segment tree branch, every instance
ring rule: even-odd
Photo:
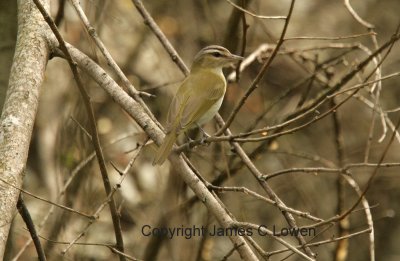
[[[48,59],[49,53],[49,48],[43,34],[48,31],[48,27],[43,20],[41,15],[31,1],[18,1],[18,31],[16,48],[13,63],[10,74],[9,85],[4,106],[0,120],[0,174],[4,180],[19,188],[22,186],[23,175],[27,158],[34,123],[38,106],[40,88],[44,78],[44,73]],[[3,260],[6,243],[15,208],[19,194],[19,190],[0,182],[0,207],[1,211],[0,220],[0,260]],[[43,1],[44,7],[49,8],[49,1]]]

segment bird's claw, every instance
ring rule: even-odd
[[[207,138],[210,138],[211,136],[205,132],[203,132],[203,136],[200,141],[200,144],[205,145],[209,145],[208,141],[207,143]]]
[[[186,140],[187,138],[188,142],[188,143],[192,143],[194,140],[191,138],[190,137],[185,131]]]

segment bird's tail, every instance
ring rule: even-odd
[[[169,155],[175,142],[177,138],[177,134],[175,131],[171,131],[171,132],[167,134],[162,144],[159,148],[154,159],[152,164],[155,165],[161,165],[166,159]]]

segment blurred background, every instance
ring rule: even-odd
[[[119,182],[121,172],[133,158],[134,164],[114,196],[120,211],[126,253],[143,260],[222,260],[233,247],[227,237],[195,237],[189,240],[182,238],[169,239],[143,236],[140,231],[145,224],[154,227],[211,226],[219,224],[201,203],[193,199],[193,193],[184,185],[168,162],[158,167],[151,166],[155,149],[154,145],[142,146],[146,137],[136,123],[88,76],[83,74],[86,87],[89,91],[96,114],[99,132],[112,184]],[[285,41],[274,61],[231,125],[233,135],[278,124],[291,118],[294,112],[308,104],[337,82],[377,48],[367,28],[355,20],[342,1],[303,0],[296,1],[286,37],[332,37],[328,39],[289,39]],[[292,134],[254,143],[242,143],[243,148],[264,175],[287,169],[316,167],[341,168],[349,164],[360,163],[361,167],[349,169],[351,176],[362,190],[375,168],[364,163],[377,163],[388,144],[399,117],[397,109],[400,105],[397,76],[382,81],[382,87],[367,85],[332,113]],[[23,188],[36,195],[88,214],[93,214],[106,199],[97,162],[93,155],[93,147],[85,131],[88,127],[86,112],[67,63],[59,58],[52,58],[48,65],[30,151]],[[247,57],[264,44],[264,48],[237,78],[232,76],[220,114],[227,119],[235,105],[250,85],[279,39],[284,23],[283,19],[262,19],[246,14],[246,42],[243,54],[243,14],[225,0],[211,1],[156,1],[148,0],[143,3],[188,66],[197,52],[206,45],[217,44],[225,46],[232,52]],[[143,98],[158,120],[164,124],[171,99],[184,76],[143,21],[131,1],[82,0],[81,5],[111,54],[136,88],[154,94],[155,98]],[[41,236],[48,260],[118,260],[117,256],[106,247],[92,244],[114,244],[114,233],[108,206],[79,240],[63,255],[68,243],[77,238],[89,223],[87,218],[55,207],[46,202],[25,195],[24,199]],[[357,193],[338,173],[292,171],[268,180],[269,184],[287,206],[323,219],[332,217],[353,205],[358,198]],[[395,137],[383,162],[393,163],[393,167],[380,167],[366,196],[371,209],[375,238],[376,260],[399,261],[400,207],[396,200],[400,197],[399,166],[399,137]],[[264,196],[265,192],[232,150],[227,141],[198,147],[188,154],[194,165],[209,182],[216,181],[219,186],[245,187]],[[288,227],[278,208],[241,192],[218,193],[237,220],[279,227]],[[400,1],[396,0],[352,0],[351,5],[361,17],[374,26],[378,47],[389,40],[399,24]],[[66,40],[92,58],[116,79],[68,1],[52,1],[51,9],[53,18],[65,7],[58,25]],[[320,260],[369,260],[369,232],[349,238],[344,249],[347,259],[337,259],[337,242],[312,248]],[[360,204],[345,222],[318,228],[316,237],[306,237],[311,243],[363,230],[368,228],[364,207]],[[7,259],[33,260],[36,254],[32,244],[24,249],[29,236],[20,216],[16,214],[10,236]],[[255,14],[266,16],[287,16],[290,1],[246,0],[234,2]],[[382,63],[382,76],[400,72],[400,49],[396,44]],[[301,125],[348,97],[347,92],[326,102],[312,114],[297,121],[279,132]],[[376,79],[377,73],[367,78],[376,67],[371,63],[341,89]],[[253,236],[254,240],[267,252],[284,248],[271,237]],[[310,219],[295,217],[299,226],[314,224]],[[208,133],[213,134],[217,128],[214,121],[204,126]],[[271,256],[271,260],[281,260],[288,256],[288,252]],[[239,255],[234,253],[226,260],[240,260]],[[290,243],[297,245],[296,238],[284,237]],[[284,260],[300,260],[299,256],[293,255]],[[226,69],[226,75],[232,74],[235,69]],[[341,147],[336,142],[339,133]]]

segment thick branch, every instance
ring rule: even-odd
[[[40,87],[43,81],[46,64],[48,59],[49,49],[45,40],[43,34],[48,28],[39,12],[31,1],[18,1],[18,28],[17,43],[13,63],[11,70],[7,95],[0,121],[0,175],[3,179],[17,187],[21,187],[33,126],[37,110]],[[19,190],[0,182],[0,260],[3,260],[4,250],[19,194]],[[47,9],[49,5],[48,1],[43,1]]]

